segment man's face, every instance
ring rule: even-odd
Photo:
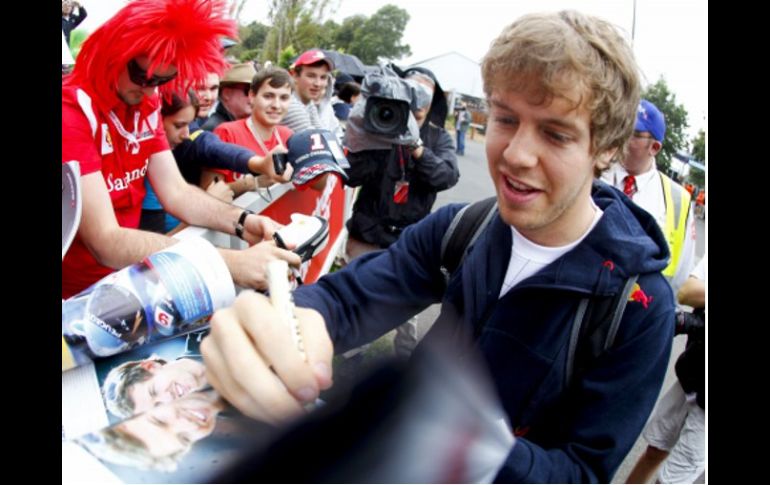
[[[234,84],[236,85],[221,86],[221,101],[226,109],[237,119],[242,119],[248,117],[251,113],[251,108],[250,99],[248,94],[249,86],[248,84]]]
[[[486,138],[486,151],[490,173],[496,188],[499,209],[502,219],[532,241],[545,246],[563,245],[576,240],[589,225],[593,212],[590,197],[590,188],[595,160],[590,151],[590,114],[582,107],[571,111],[572,103],[559,96],[547,104],[537,104],[542,100],[536,94],[495,89],[489,99],[490,113]],[[571,99],[577,99],[579,92],[564,93]],[[609,159],[614,151],[602,155],[602,159]]]
[[[191,359],[183,358],[163,365],[155,361],[149,361],[143,365],[147,371],[152,374],[151,378],[145,381],[133,384],[128,392],[134,403],[134,411],[138,413],[151,409],[160,404],[171,402],[200,388],[205,384],[205,367],[201,362]]]
[[[430,108],[430,104],[424,108],[412,111],[412,113],[419,127],[422,127],[425,122],[428,112]]]
[[[118,96],[128,105],[136,105],[140,104],[144,96],[151,96],[156,90],[156,86],[160,84],[143,86],[132,81],[129,71],[130,67],[127,65],[122,71],[118,79],[117,92]],[[149,82],[153,84],[159,79],[164,79],[170,81],[177,72],[176,66],[171,65],[170,66],[160,67],[154,71],[153,76]],[[146,80],[146,71],[150,63],[148,56],[139,56],[134,59],[136,74]]]
[[[70,15],[74,7],[73,2],[69,0],[63,0],[62,3],[62,15]]]
[[[660,151],[661,143],[654,139],[650,133],[645,131],[643,132],[635,131],[629,142],[627,155],[622,162],[622,166],[632,175],[638,175],[646,172],[652,168],[655,155]]]
[[[197,87],[196,92],[199,102],[199,107],[197,116],[204,118],[209,116],[212,108],[219,94],[219,76],[215,73],[209,73],[204,84]]]
[[[325,93],[329,80],[329,67],[325,64],[318,66],[302,66],[300,73],[293,75],[298,96],[304,104],[314,101],[318,101],[322,99]]]
[[[266,79],[262,84],[256,94],[250,93],[252,109],[252,115],[254,122],[259,125],[272,127],[280,123],[285,115],[291,100],[291,88],[288,84],[281,87],[275,88],[269,85],[270,79]]]
[[[223,407],[214,393],[194,393],[181,400],[151,409],[144,414],[124,422],[119,425],[127,432],[144,442],[150,455],[157,457],[164,457],[188,450],[191,445],[212,433],[216,424],[216,417]]]
[[[163,122],[168,142],[172,149],[182,143],[185,139],[189,138],[190,133],[189,126],[195,116],[195,108],[191,105],[181,109],[172,115],[163,117]]]
[[[432,102],[435,88],[435,84],[424,77],[420,75],[418,76],[411,76],[406,79],[408,79],[418,84],[418,85]],[[422,127],[426,120],[428,112],[430,111],[431,103],[426,104],[428,105],[416,110],[413,110],[412,113],[419,127]]]

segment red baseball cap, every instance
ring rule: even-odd
[[[313,49],[304,52],[291,64],[290,69],[294,69],[299,66],[310,65],[322,61],[326,63],[331,71],[334,70],[334,65],[331,59],[326,56],[323,51],[317,49]]]

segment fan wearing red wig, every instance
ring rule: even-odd
[[[137,229],[145,193],[144,180],[147,176],[167,212],[188,223],[236,235],[254,245],[247,250],[220,250],[236,285],[260,289],[266,288],[264,265],[271,259],[283,259],[293,265],[300,265],[299,256],[277,248],[270,240],[279,225],[267,217],[259,216],[219,200],[185,182],[170,151],[160,117],[160,96],[176,92],[186,92],[191,86],[201,84],[211,71],[221,75],[226,64],[222,56],[220,38],[237,36],[236,23],[228,18],[226,0],[135,0],[130,2],[92,34],[83,44],[74,69],[62,82],[62,162],[80,161],[83,205],[79,233],[62,263],[62,296],[66,298],[78,293],[111,272],[139,261],[152,253],[174,244],[176,239]]]

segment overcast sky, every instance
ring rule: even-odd
[[[339,9],[330,17],[339,22],[346,17],[359,13],[370,16],[386,3],[394,4],[406,10],[411,16],[402,40],[411,46],[412,55],[397,62],[406,65],[452,51],[456,51],[475,60],[481,59],[492,41],[504,27],[523,14],[538,11],[553,11],[568,8],[599,16],[615,24],[631,39],[634,14],[634,0],[342,0],[331,0],[339,3]],[[700,0],[636,0],[636,26],[634,34],[634,50],[647,82],[654,83],[662,74],[676,96],[677,102],[684,105],[689,114],[688,139],[707,124],[708,56],[707,2]],[[81,26],[91,32],[124,4],[127,0],[80,0],[90,14]],[[258,20],[265,23],[269,0],[249,0],[241,16],[242,21]]]

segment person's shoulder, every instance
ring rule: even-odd
[[[92,127],[92,119],[94,124],[99,122],[102,117],[91,101],[90,97],[82,90],[77,86],[62,86],[62,126],[63,130],[70,129],[81,124],[91,126],[92,131],[96,129],[95,125]],[[88,114],[83,110],[89,110]]]
[[[434,218],[439,225],[444,225],[447,227],[458,213],[464,208],[469,206],[473,203],[452,203],[443,206],[433,211],[428,217]]]
[[[675,307],[674,295],[670,285],[661,274],[658,272],[639,275],[626,300],[621,324],[618,329],[617,342],[627,342],[635,340],[642,334],[655,335],[654,340],[662,344],[667,343],[673,338]]]
[[[450,133],[443,127],[436,124],[432,121],[428,121],[428,129],[439,134],[445,133],[448,134]]]
[[[292,109],[303,108],[306,106],[296,95],[296,93],[290,98],[290,102],[288,108],[288,109]]]
[[[221,123],[214,127],[212,131],[215,135],[226,134],[231,134],[239,129],[239,122],[242,120],[236,120],[234,121],[225,121]]]

